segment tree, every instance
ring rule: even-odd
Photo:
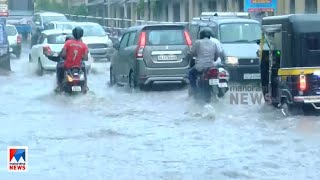
[[[85,15],[88,15],[88,11],[86,6],[84,4],[77,7],[72,7],[70,10],[68,7],[68,3],[69,2],[65,1],[62,3],[57,3],[56,1],[46,0],[35,0],[35,9],[38,11],[48,11],[57,12],[65,14]]]

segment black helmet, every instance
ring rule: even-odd
[[[67,35],[65,39],[65,42],[71,39],[73,39],[75,38],[71,35]]]
[[[209,38],[209,40],[211,36],[212,38],[213,34],[212,29],[208,27],[203,28],[200,32],[200,39]]]
[[[80,40],[82,38],[83,34],[84,33],[82,28],[80,27],[75,27],[72,32],[73,36],[76,40]]]

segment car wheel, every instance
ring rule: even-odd
[[[287,117],[292,116],[299,115],[303,113],[303,111],[302,106],[295,105],[289,104],[287,100],[285,100],[281,105],[281,110],[283,115]]]
[[[33,62],[32,61],[31,54],[29,54],[29,63]]]
[[[40,59],[39,58],[38,63],[37,73],[39,76],[43,76],[44,72],[44,70]]]
[[[132,89],[136,88],[137,84],[135,80],[135,75],[133,71],[130,71],[129,76],[129,87]]]
[[[15,54],[16,56],[16,58],[20,59],[21,55],[21,52],[17,52],[19,53]]]
[[[110,81],[110,85],[112,86],[116,84],[116,80],[115,76],[113,72],[113,68],[111,66],[110,71],[110,77],[109,75]]]
[[[3,64],[2,68],[8,71],[11,71],[11,64],[10,59],[10,55],[11,54],[7,55],[7,57],[4,63]]]

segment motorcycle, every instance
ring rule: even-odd
[[[72,68],[65,70],[64,77],[64,79],[62,83],[62,87],[63,91],[64,91],[71,94],[72,93],[79,92],[86,93],[87,91],[85,81],[86,83],[85,75],[81,68],[82,67],[72,67]]]
[[[224,96],[229,89],[228,85],[229,77],[229,73],[222,67],[211,67],[213,68],[208,68],[199,75],[198,76],[196,82],[196,90],[194,96],[197,99],[201,99],[205,101],[206,102],[210,102],[212,97],[215,98],[220,98],[224,97]]]
[[[69,69],[66,69],[64,72],[64,77],[62,82],[60,91],[56,92],[58,93],[62,91],[63,91],[70,94],[75,93],[87,93],[86,80],[85,72],[83,71],[81,67],[73,67]],[[52,51],[51,50],[49,47],[43,47],[43,54],[50,60],[51,60],[55,62],[63,61],[59,55],[59,53]],[[83,63],[82,61],[82,66],[85,67],[84,61]]]

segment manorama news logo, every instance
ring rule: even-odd
[[[268,93],[266,96],[263,95],[262,90],[263,90],[261,86],[244,86],[240,85],[238,86],[230,86],[229,90],[230,92],[230,104],[233,105],[254,105],[258,104],[259,105],[265,103],[271,103],[271,99]]]
[[[28,147],[26,146],[9,146],[8,149],[8,155],[7,153],[8,161],[8,171],[15,172],[26,172],[28,168]]]

